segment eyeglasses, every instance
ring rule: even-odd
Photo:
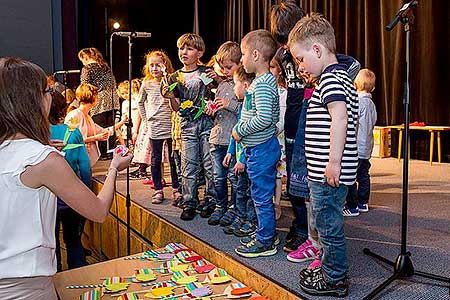
[[[47,87],[43,92],[44,94],[47,93],[52,93],[50,94],[54,93],[55,89],[54,91],[54,88],[51,86]]]

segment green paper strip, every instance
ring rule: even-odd
[[[174,90],[178,83],[179,82],[176,82],[172,83],[169,87],[168,91],[171,92]]]

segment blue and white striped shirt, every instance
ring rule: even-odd
[[[276,125],[279,119],[279,99],[276,81],[273,75],[269,71],[255,78],[249,88],[247,89],[242,109],[241,118],[235,128],[237,133],[241,138],[241,142],[244,147],[252,147],[264,143],[276,134]]]

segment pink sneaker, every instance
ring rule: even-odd
[[[314,258],[313,262],[308,266],[308,269],[313,269],[321,267],[321,261],[320,254],[320,250],[319,250]]]
[[[292,252],[291,252],[287,255],[287,259],[292,262],[301,262],[314,259],[314,258],[318,252],[320,252],[318,249],[313,246],[311,241],[309,239],[306,241],[301,245],[300,245],[298,249]]]

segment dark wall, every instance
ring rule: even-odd
[[[120,31],[144,31],[153,33],[150,39],[135,39],[132,47],[133,59],[133,77],[141,76],[141,70],[145,63],[144,58],[146,52],[153,49],[162,49],[168,53],[175,68],[182,67],[178,60],[176,42],[177,38],[184,33],[193,31],[194,9],[194,0],[182,1],[153,1],[131,0],[112,0],[108,1],[98,0],[94,1],[80,0],[78,4],[78,31],[79,49],[86,47],[97,47],[104,55],[106,47],[105,37],[109,40],[105,33],[105,6],[108,10],[108,30],[112,30],[113,20],[119,21],[121,25]],[[224,40],[223,36],[224,0],[211,1],[205,0],[199,0],[200,34],[204,39],[207,47],[203,62],[207,62]],[[113,70],[118,82],[128,78],[128,38],[113,37]]]
[[[9,56],[21,57],[38,64],[47,72],[51,72],[54,70],[53,55],[52,22],[52,13],[51,0],[2,0],[0,3],[0,57]]]

